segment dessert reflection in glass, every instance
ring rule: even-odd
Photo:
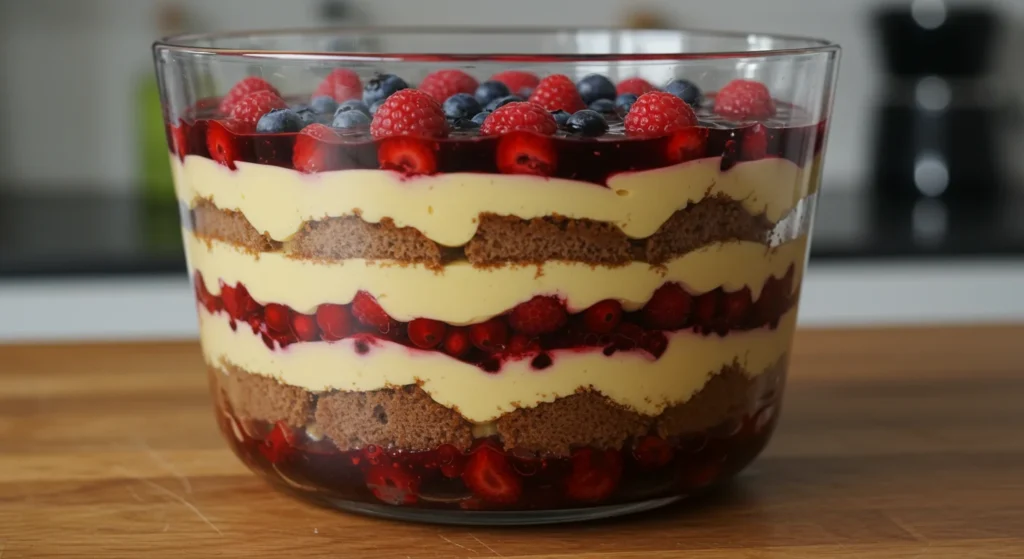
[[[772,51],[746,52],[745,38],[684,32],[605,31],[624,51],[590,53],[558,32],[497,33],[507,43],[559,54],[441,55],[320,52],[326,33],[178,37],[155,46],[187,255],[195,287],[201,339],[222,430],[237,454],[252,468],[291,493],[340,508],[400,518],[463,523],[531,523],[593,518],[652,508],[698,492],[736,474],[764,448],[778,415],[822,161],[838,48],[812,40],[763,38]],[[628,51],[628,45],[664,35],[690,43],[698,54],[650,54]],[[419,32],[374,33],[406,50]],[[484,39],[467,31],[446,37],[462,51]]]

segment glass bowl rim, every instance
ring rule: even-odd
[[[371,62],[457,62],[538,63],[680,61],[790,57],[789,56],[839,52],[840,45],[825,39],[786,34],[711,30],[693,28],[639,29],[608,27],[493,27],[451,26],[336,26],[332,27],[306,27],[181,34],[162,38],[153,43],[154,52],[167,51],[195,55],[213,55],[260,59]],[[757,50],[731,50],[692,52],[636,53],[567,53],[547,54],[525,53],[456,53],[352,52],[252,49],[198,46],[197,41],[237,38],[253,38],[326,34],[332,32],[350,32],[376,35],[429,34],[444,35],[495,34],[528,36],[588,32],[647,34],[675,33],[681,36],[728,39],[765,40],[803,42],[803,46]]]

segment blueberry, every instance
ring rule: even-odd
[[[459,118],[454,121],[454,128],[461,130],[475,130],[479,128],[482,124],[482,122],[477,122],[471,118]]]
[[[638,98],[637,94],[628,93],[617,96],[614,102],[616,112],[621,116],[625,116],[631,109]]]
[[[702,92],[696,84],[687,80],[679,79],[670,82],[665,86],[664,91],[676,96],[683,100],[692,107],[699,107],[702,99]]]
[[[599,74],[590,74],[579,81],[576,85],[577,89],[585,104],[589,105],[600,99],[604,99],[613,100],[616,95],[616,87],[609,79]]]
[[[518,95],[525,99],[529,99],[533,92],[534,88],[524,87],[519,90]]]
[[[312,124],[319,122],[321,117],[312,108],[302,105],[291,108],[301,119],[303,128]]]
[[[491,101],[486,105],[485,109],[489,111],[493,111],[500,107],[508,104],[514,102],[521,102],[525,100],[518,96],[512,95],[508,95]]]
[[[607,99],[602,99],[595,100],[595,101],[589,104],[589,109],[599,113],[611,113],[615,112],[615,105],[614,101]]]
[[[384,100],[380,100],[370,105],[369,110],[370,116],[375,115],[378,110],[382,105],[384,102]]]
[[[256,131],[262,133],[273,133],[296,132],[301,130],[303,126],[302,118],[295,112],[290,109],[274,109],[260,118],[257,124]]]
[[[609,127],[604,118],[598,113],[592,110],[586,109],[577,112],[570,117],[566,124],[566,128],[571,132],[586,136],[599,136],[607,132]]]
[[[396,92],[408,88],[408,84],[401,78],[393,74],[379,74],[364,85],[363,100],[367,105],[372,105],[385,99]]]
[[[467,119],[471,118],[482,110],[480,103],[472,95],[465,93],[458,93],[445,100],[442,106],[445,114],[449,119]]]
[[[312,99],[310,105],[313,110],[322,115],[332,115],[338,109],[338,104],[331,96],[319,96]]]
[[[369,107],[363,101],[356,99],[352,99],[344,102],[339,105],[334,113],[335,117],[339,113],[354,110],[362,113],[369,117],[371,113]]]
[[[511,93],[506,85],[497,81],[487,81],[480,83],[475,93],[475,97],[481,106],[485,106],[494,100],[507,96]]]
[[[332,127],[345,130],[362,127],[369,126],[371,122],[370,117],[360,111],[355,110],[341,111],[336,114],[332,123]]]
[[[551,111],[551,116],[555,119],[556,123],[559,127],[564,128],[572,115],[566,111],[559,109],[561,110]]]
[[[472,117],[471,121],[480,125],[482,125],[486,119],[492,112],[485,110],[478,113]]]

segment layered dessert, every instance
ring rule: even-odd
[[[630,503],[688,495],[742,469],[764,446],[777,417],[807,248],[807,226],[819,179],[825,124],[774,97],[762,83],[738,79],[711,93],[684,79],[658,87],[636,76],[615,82],[595,73],[575,82],[563,75],[505,71],[483,81],[457,69],[432,72],[412,88],[406,78],[389,74],[363,79],[353,71],[337,68],[309,95],[285,95],[261,77],[244,78],[223,98],[200,102],[167,126],[200,322],[201,339],[223,430],[245,462],[279,484],[314,498],[426,508],[483,511],[548,510]]]

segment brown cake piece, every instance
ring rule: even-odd
[[[455,411],[436,402],[418,386],[412,385],[394,389],[384,389],[367,392],[336,392],[320,395],[314,418],[320,430],[329,437],[340,450],[364,447],[371,444],[384,447],[396,447],[409,450],[425,450],[434,449],[443,444],[450,444],[460,449],[467,449],[472,441],[471,424]]]
[[[554,216],[524,220],[517,217],[482,213],[476,234],[464,249],[468,260],[475,265],[493,265],[511,262],[537,264],[550,260],[571,261],[605,265],[622,265],[632,261],[632,252],[629,240],[621,230],[612,224],[583,219],[570,219]]]
[[[299,428],[305,427],[312,417],[315,398],[314,394],[301,388],[285,385],[271,378],[248,373],[232,365],[225,365],[223,371],[215,369],[211,372],[216,375],[220,386],[235,413],[239,418],[272,422],[283,421],[289,426]]]
[[[196,235],[202,238],[215,239],[242,247],[252,252],[266,252],[274,249],[274,243],[265,235],[256,230],[241,212],[221,209],[214,205],[210,200],[200,199],[192,209],[191,214],[192,227]]]
[[[752,215],[738,202],[721,195],[716,195],[702,200],[674,213],[659,229],[656,233],[645,240],[646,260],[652,264],[658,265],[699,248],[715,242],[732,241],[749,241],[767,243],[769,234],[774,226],[762,215]]]
[[[337,260],[351,258],[359,258],[375,260],[394,260],[406,263],[421,263],[436,267],[442,264],[442,251],[440,247],[413,227],[396,227],[390,218],[383,218],[380,223],[369,223],[357,216],[346,216],[307,222],[288,244],[287,249],[294,257],[327,260]]]
[[[506,448],[519,448],[548,455],[567,456],[573,446],[589,446],[606,449],[619,449],[629,439],[649,432],[652,418],[641,415],[616,404],[598,392],[581,392],[530,408],[516,410],[500,417],[497,421],[497,429]]]

